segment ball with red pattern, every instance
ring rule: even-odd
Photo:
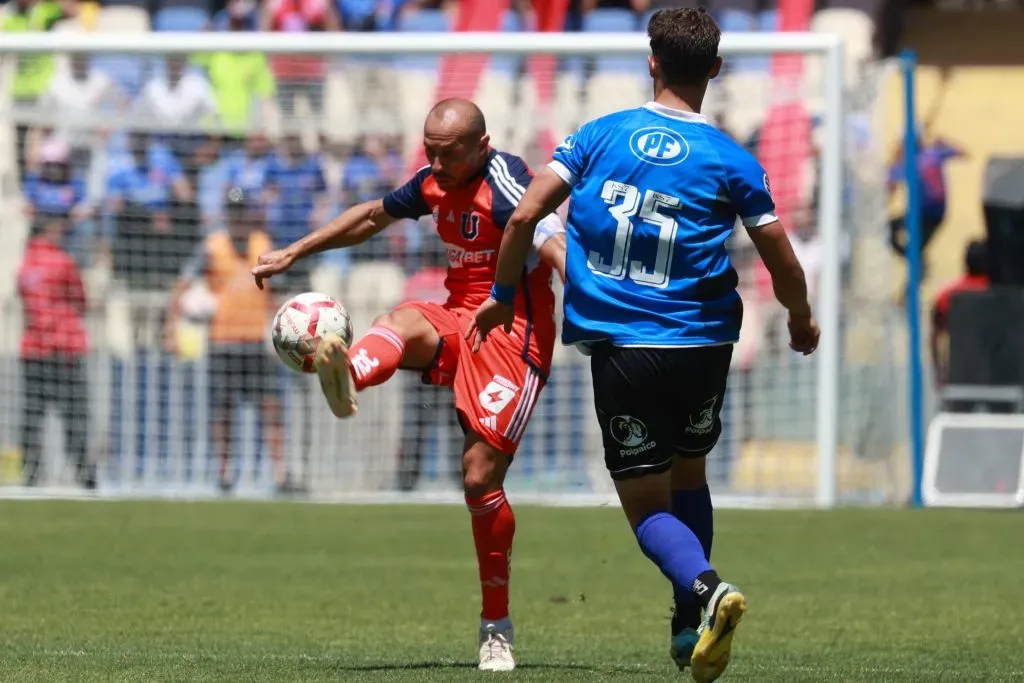
[[[308,292],[294,296],[281,306],[274,318],[271,330],[273,345],[279,357],[285,365],[296,372],[314,373],[314,357],[318,340],[327,333],[339,336],[347,345],[351,345],[353,334],[351,322],[348,312],[338,301],[326,294],[315,292]]]

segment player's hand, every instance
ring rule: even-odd
[[[788,322],[788,327],[790,335],[790,348],[806,356],[814,352],[817,348],[820,336],[820,330],[817,323],[811,315],[794,316],[790,314]]]
[[[255,279],[256,284],[259,289],[263,289],[263,281],[270,278],[271,276],[285,272],[292,266],[297,258],[287,249],[274,250],[260,256],[256,265],[251,272]]]
[[[482,343],[490,332],[501,325],[507,333],[511,333],[514,320],[514,309],[493,299],[489,298],[478,310],[472,323],[466,333],[466,340],[472,343],[474,353],[478,352]]]

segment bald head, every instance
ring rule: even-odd
[[[432,174],[441,188],[447,190],[463,184],[476,177],[487,162],[490,149],[484,116],[480,109],[471,101],[460,98],[452,98],[441,101],[433,107],[427,116],[424,127],[424,146],[427,158],[431,165]]]
[[[427,117],[425,128],[434,134],[448,134],[458,138],[481,137],[486,134],[486,124],[484,116],[478,106],[469,100],[461,98],[450,98],[441,101],[432,108]]]

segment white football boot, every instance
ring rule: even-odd
[[[348,356],[348,347],[340,337],[332,334],[325,334],[319,341],[314,361],[322,391],[334,415],[339,418],[347,418],[358,411],[357,394]]]
[[[514,647],[514,636],[512,624],[507,618],[497,623],[488,623],[482,626],[479,633],[479,664],[478,669],[484,671],[512,671],[516,667],[513,655]]]

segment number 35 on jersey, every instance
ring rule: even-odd
[[[602,185],[601,197],[608,205],[608,211],[616,222],[614,242],[605,254],[593,249],[588,255],[588,267],[595,274],[618,280],[628,278],[638,284],[662,289],[669,284],[672,258],[678,227],[675,218],[664,212],[678,209],[681,203],[678,198],[652,190],[643,191],[632,185],[609,180]],[[630,259],[630,252],[635,230],[635,221],[642,221],[658,228],[657,247],[653,262],[646,262]]]

